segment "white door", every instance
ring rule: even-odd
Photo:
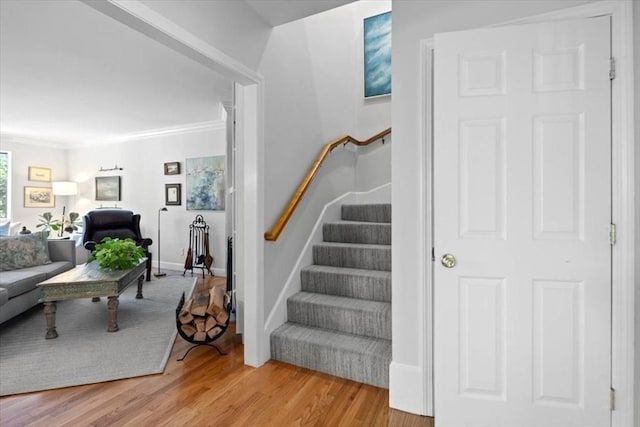
[[[434,115],[434,344],[435,426],[610,426],[610,378],[611,252],[609,236],[611,190],[610,157],[610,19],[602,18],[484,29],[435,36]],[[440,258],[447,253],[455,257],[455,266],[445,267]]]

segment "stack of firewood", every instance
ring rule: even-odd
[[[219,287],[214,287],[209,290],[196,293],[194,296],[187,300],[178,314],[179,326],[182,332],[194,342],[206,342],[214,339],[225,330],[228,324],[229,316],[225,309],[226,303],[226,299],[225,290]]]

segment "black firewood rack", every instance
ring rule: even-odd
[[[207,271],[212,277],[214,275],[211,269],[213,262],[213,258],[210,251],[209,226],[204,220],[202,215],[196,215],[195,219],[189,226],[189,244],[184,266],[183,277],[190,269],[192,277],[194,269],[201,269],[203,279]]]
[[[212,343],[225,333],[229,325],[229,321],[230,315],[227,319],[224,325],[218,324],[216,325],[222,330],[212,337],[207,336],[205,341],[196,341],[193,337],[186,334],[181,327],[182,325],[179,319],[179,316],[185,303],[185,293],[183,292],[182,296],[176,308],[176,326],[178,334],[185,340],[190,343],[195,344],[189,348],[181,358],[177,359],[177,361],[183,361],[190,352],[194,349],[201,346],[208,346],[214,348],[221,355],[227,355],[227,353],[223,352],[220,348]],[[225,311],[230,314],[231,308],[230,299],[227,294],[225,297]]]

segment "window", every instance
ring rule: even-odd
[[[0,218],[10,218],[10,199],[11,177],[11,170],[10,153],[5,151],[0,151]]]

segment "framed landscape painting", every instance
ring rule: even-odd
[[[167,175],[179,175],[180,173],[180,163],[178,162],[167,162],[169,163],[164,163],[164,174]]]
[[[96,177],[95,180],[96,187],[95,198],[96,201],[121,201],[121,195],[120,176],[111,176],[109,177]]]
[[[211,156],[198,158],[186,159],[186,210],[206,210],[225,211],[225,168],[226,163],[225,156]]]
[[[24,186],[24,207],[34,208],[38,208],[55,207],[55,200],[51,187],[38,187]]]
[[[368,98],[392,94],[391,93],[391,11],[370,17],[364,19],[364,29],[363,33],[364,45],[364,97]]]

